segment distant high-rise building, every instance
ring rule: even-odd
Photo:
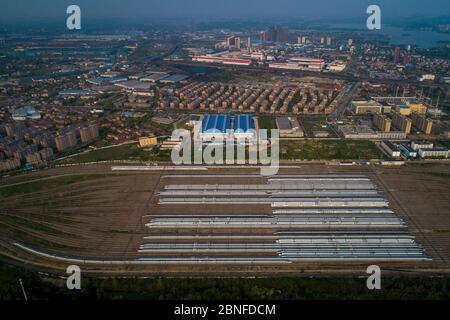
[[[382,131],[383,132],[390,132],[391,126],[392,121],[384,115],[378,114],[374,114],[374,123],[378,129]]]
[[[89,125],[84,127],[80,127],[79,132],[80,130],[80,134],[81,142],[84,143],[88,143],[98,138],[99,136],[99,129],[97,124],[91,124]]]
[[[43,162],[42,161],[41,154],[38,152],[33,152],[35,153],[30,153],[25,155],[25,160],[27,163],[36,164]]]
[[[60,130],[55,138],[56,148],[57,146],[58,151],[64,151],[72,148],[76,146],[77,144],[77,135],[75,129],[71,125]]]
[[[412,123],[414,127],[415,127],[424,133],[428,135],[432,133],[432,127],[433,123],[431,119],[427,119],[425,115],[420,114],[414,111],[411,115]]]
[[[267,41],[275,42],[276,40],[276,31],[275,27],[272,27],[267,30]]]
[[[331,36],[329,36],[326,38],[326,42],[327,46],[331,46],[332,44],[332,40]]]
[[[396,65],[399,62],[400,58],[400,47],[396,47],[393,53],[393,61]]]
[[[247,49],[248,47],[250,49],[252,46],[251,37],[247,37],[246,42]]]
[[[347,43],[348,47],[351,47],[353,44],[353,39],[351,38],[349,38]]]
[[[275,42],[286,43],[288,40],[288,29],[284,27],[278,25],[270,27],[266,32],[267,33],[267,37],[266,41]]]
[[[21,164],[21,163],[20,159],[14,158],[13,159],[9,159],[0,161],[0,171],[4,171],[11,170],[18,168],[20,168]]]
[[[235,40],[235,47],[236,49],[240,49],[241,46],[241,42],[240,37],[235,37],[234,42]]]
[[[322,44],[325,44],[326,38],[322,36],[320,40],[321,45]]]
[[[405,65],[410,64],[410,57],[408,53],[405,53],[403,57],[403,64]]]
[[[227,46],[229,47],[233,46],[234,42],[234,36],[229,36],[231,37],[227,37],[226,42]]]
[[[6,133],[8,137],[13,137],[19,140],[22,138],[23,138],[26,127],[24,123],[20,122],[16,122],[12,123],[8,123],[4,126]]]
[[[392,122],[396,128],[397,127],[400,130],[408,134],[411,132],[412,124],[412,120],[403,115],[396,111],[395,110],[392,114]]]
[[[53,149],[51,148],[45,148],[40,151],[41,160],[42,159],[44,161],[48,161],[52,159],[53,155]]]
[[[263,42],[268,41],[268,32],[266,31],[262,31],[260,34],[260,41]]]

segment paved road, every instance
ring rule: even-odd
[[[357,90],[360,84],[359,82],[353,82],[350,87],[345,87],[345,92],[343,97],[338,103],[336,107],[332,112],[330,115],[330,119],[335,121],[342,120],[345,114],[345,112],[350,106],[350,104],[357,92]]]

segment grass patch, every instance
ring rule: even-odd
[[[270,130],[271,129],[276,129],[276,125],[275,118],[271,116],[259,116],[258,119],[259,128],[262,129]]]
[[[39,192],[72,184],[90,180],[102,178],[111,176],[107,174],[92,174],[90,175],[79,175],[63,176],[25,183],[21,183],[16,185],[0,187],[0,197],[7,197],[30,193]]]
[[[217,71],[209,75],[209,78],[211,81],[218,82],[226,83],[234,79],[235,79],[235,77],[233,73],[227,70],[222,70],[218,69]]]
[[[436,141],[436,145],[441,147],[445,147],[450,149],[450,140],[438,140],[440,141]]]
[[[263,129],[267,130],[267,137],[270,138],[271,136],[271,129],[277,129],[275,117],[265,115],[267,116],[260,116],[258,117],[258,121],[259,129]]]
[[[313,132],[316,131],[324,131],[328,132],[330,137],[334,137],[336,136],[334,132],[332,131],[327,123],[327,119],[325,115],[302,115],[304,116],[299,116],[298,119],[300,123],[304,130],[307,137],[312,137],[314,136]],[[326,128],[321,127],[326,125]]]
[[[162,151],[158,149],[154,149],[150,151],[146,151],[142,149],[136,144],[126,144],[128,145],[123,145],[100,150],[97,150],[67,158],[60,161],[59,160],[59,164],[82,163],[102,161],[123,160],[150,161],[170,161],[170,151]]]
[[[305,140],[301,141],[280,141],[280,159],[287,160],[365,160],[382,158],[382,153],[373,142],[369,141],[351,140]]]

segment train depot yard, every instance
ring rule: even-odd
[[[94,165],[60,167],[1,179],[0,192],[4,198],[0,207],[1,245],[8,259],[43,270],[61,271],[70,263],[80,264],[85,272],[130,275],[151,274],[215,275],[222,274],[288,274],[357,273],[373,262],[393,272],[448,272],[450,220],[446,214],[449,202],[446,192],[450,183],[446,166],[438,165],[411,165],[393,168],[367,165],[343,167],[320,164],[281,167],[277,176],[261,177],[258,168],[202,167],[186,168],[128,166]]]

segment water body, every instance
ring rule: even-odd
[[[368,30],[365,24],[337,24],[332,26],[333,29],[354,30],[360,32],[367,32],[367,34],[377,35],[388,39],[389,44],[394,45],[411,45],[423,48],[428,48],[445,46],[450,43],[450,34],[436,32],[436,31],[407,30],[400,27],[395,27],[387,25],[382,25],[382,30]]]

